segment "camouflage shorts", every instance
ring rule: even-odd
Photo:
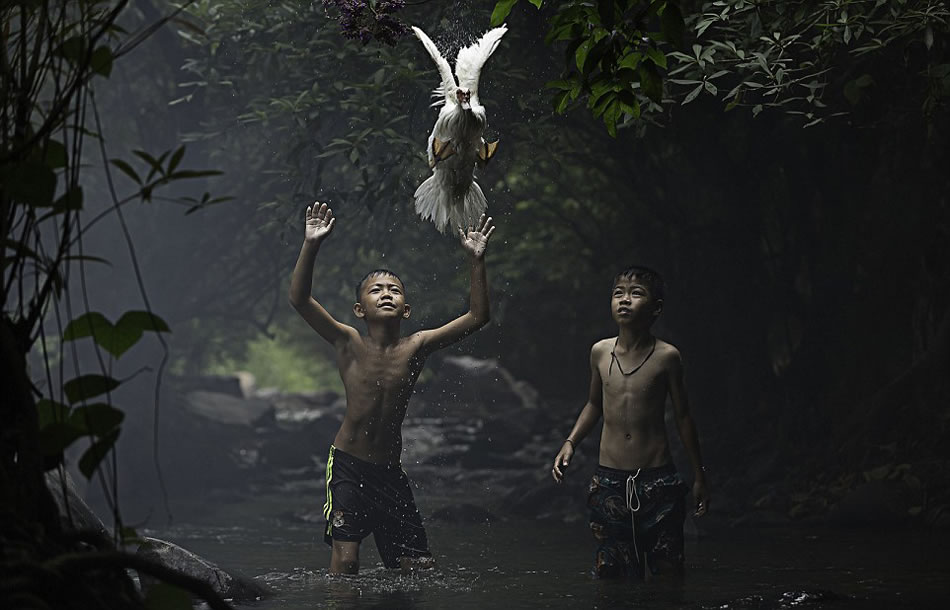
[[[687,489],[672,463],[664,466],[628,472],[598,465],[590,483],[588,498],[590,513],[590,526],[597,544],[592,574],[596,578],[644,577],[644,554],[652,574],[660,574],[666,567],[680,572],[684,561],[683,526],[685,518],[685,496]],[[631,504],[627,506],[628,479],[635,476],[631,483]]]

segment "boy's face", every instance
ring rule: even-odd
[[[360,291],[360,300],[354,306],[354,313],[359,318],[365,318],[367,322],[378,320],[400,320],[410,317],[410,306],[405,302],[404,287],[399,279],[389,275],[378,275],[368,278],[363,284]]]
[[[612,316],[618,325],[637,324],[651,324],[660,313],[662,309],[662,300],[655,299],[647,286],[635,278],[620,278],[615,284],[612,294],[611,303]]]

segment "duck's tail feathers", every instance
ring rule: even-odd
[[[437,175],[433,174],[418,187],[414,194],[414,200],[415,210],[423,220],[431,220],[437,229],[444,234],[447,228],[454,232],[457,227],[470,227],[476,223],[487,208],[487,200],[482,190],[477,183],[473,181],[463,198],[455,199],[438,179]]]

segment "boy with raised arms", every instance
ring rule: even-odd
[[[316,203],[306,209],[305,239],[292,276],[289,300],[305,321],[325,340],[334,346],[346,396],[346,409],[343,422],[331,446],[326,470],[325,541],[332,546],[330,573],[358,573],[360,541],[372,533],[385,567],[423,567],[433,564],[426,534],[400,459],[402,447],[401,427],[413,388],[427,356],[438,349],[449,346],[489,323],[489,299],[484,258],[485,248],[494,229],[491,218],[482,217],[477,227],[458,231],[462,246],[470,261],[471,286],[469,311],[443,326],[402,337],[399,324],[411,315],[403,284],[394,272],[382,269],[372,271],[357,284],[357,299],[352,312],[366,323],[366,335],[336,320],[311,295],[314,264],[319,248],[335,227],[336,219],[327,204]]]
[[[705,474],[696,429],[688,407],[680,352],[672,345],[653,336],[651,328],[663,307],[664,285],[660,274],[646,267],[632,266],[615,276],[610,309],[618,328],[618,336],[597,341],[591,349],[590,362],[591,380],[588,400],[555,458],[551,475],[560,483],[579,443],[588,435],[602,415],[604,422],[600,441],[599,462],[589,485],[590,526],[597,545],[592,573],[595,578],[626,577],[644,578],[647,566],[651,575],[682,576],[684,559],[683,531],[686,487],[672,462],[664,415],[669,396],[678,432],[693,467],[694,516],[702,516],[708,508]]]

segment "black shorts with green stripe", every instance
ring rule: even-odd
[[[326,472],[327,498],[324,507],[324,515],[326,519],[325,541],[332,546],[332,541],[357,542],[372,534],[384,565],[388,568],[399,567],[399,558],[404,557],[416,558],[430,556],[426,534],[406,474],[399,465],[383,465],[366,462],[331,445]]]

